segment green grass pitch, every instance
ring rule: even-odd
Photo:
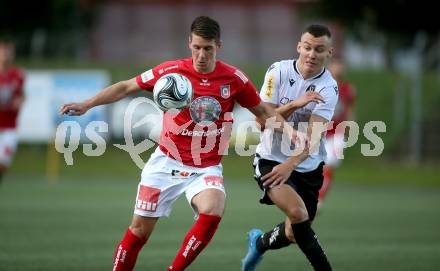
[[[109,177],[66,177],[51,185],[43,178],[22,177],[10,175],[0,187],[0,271],[35,270],[111,270],[114,249],[129,223],[134,202],[137,180]],[[335,270],[360,271],[383,270],[436,270],[440,264],[440,188],[433,187],[351,184],[343,182],[336,182],[315,222],[314,227],[333,265]],[[226,174],[226,185],[228,193],[226,212],[219,229],[211,243],[187,270],[240,270],[240,260],[246,252],[246,232],[254,226],[267,230],[283,219],[282,214],[273,207],[257,205],[259,191],[251,179],[230,177]],[[149,243],[139,255],[136,270],[165,270],[180,246],[182,238],[193,221],[193,213],[183,196],[176,203],[170,218],[164,218],[159,221]],[[266,253],[259,270],[312,270],[296,246]]]
[[[73,155],[76,164],[69,168],[60,160],[60,181],[53,185],[45,179],[46,146],[26,146],[20,145],[11,170],[0,187],[0,271],[67,270],[111,270],[112,258],[116,245],[122,237],[131,219],[136,188],[140,171],[132,162],[127,153],[113,147],[107,149],[104,157],[83,157],[80,147]],[[440,270],[440,186],[437,162],[424,163],[420,166],[403,165],[393,158],[360,156],[360,143],[347,150],[347,158],[336,173],[337,179],[321,212],[314,223],[314,227],[336,271],[423,271]],[[276,208],[257,204],[259,191],[251,178],[250,158],[224,157],[225,178],[228,194],[225,217],[211,243],[188,270],[219,271],[240,270],[240,261],[246,252],[246,233],[252,226],[268,230],[284,218]],[[382,120],[388,125],[387,133],[380,134],[386,144],[385,153],[390,151],[407,128],[394,126],[392,107],[379,106],[371,110],[371,105],[391,104],[397,80],[395,73],[380,71],[351,71],[348,78],[357,86],[356,118],[361,125],[370,120]],[[176,202],[170,218],[160,219],[149,243],[140,254],[136,270],[165,270],[180,246],[185,233],[192,223],[193,212],[183,198]],[[258,271],[312,270],[296,245],[266,254]],[[435,116],[438,102],[438,75],[424,76],[423,111],[424,118]],[[114,82],[131,77],[143,71],[145,64],[130,70],[119,65],[108,65]],[[243,67],[258,88],[261,84],[267,65],[261,67]],[[65,68],[67,63],[57,62],[52,65],[44,64],[46,68]],[[41,63],[25,63],[28,68],[41,68]],[[75,63],[67,66],[74,68],[86,68]],[[93,65],[87,68],[102,68],[102,65]],[[408,94],[403,93],[405,102],[409,99]]]

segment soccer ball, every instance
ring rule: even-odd
[[[154,101],[162,111],[166,111],[170,109],[181,109],[189,105],[192,99],[193,95],[193,90],[192,85],[188,78],[180,74],[176,73],[171,73],[165,75],[158,79],[155,85],[153,91],[153,97]]]

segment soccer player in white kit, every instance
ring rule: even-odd
[[[295,242],[305,255],[315,270],[331,270],[331,266],[311,226],[316,213],[318,200],[318,193],[323,181],[323,167],[326,155],[324,144],[326,125],[332,118],[338,98],[338,91],[337,84],[330,73],[324,66],[332,54],[331,34],[327,27],[320,25],[310,25],[303,33],[297,47],[300,58],[296,59],[279,61],[269,67],[260,94],[261,100],[271,106],[296,128],[302,123],[308,124],[307,131],[310,141],[310,149],[295,153],[296,146],[292,146],[291,142],[284,139],[282,134],[274,133],[267,129],[261,134],[261,141],[256,150],[256,156],[254,162],[256,179],[263,193],[260,203],[265,204],[274,204],[286,214],[286,219],[273,229],[265,233],[258,229],[252,229],[248,234],[248,252],[242,262],[242,270],[249,271],[255,270],[263,255],[268,250],[279,249]]]
[[[156,81],[165,74],[176,72],[186,76],[191,81],[194,91],[193,99],[189,106],[176,115],[165,114],[159,146],[149,159],[142,172],[142,177],[138,187],[134,215],[130,226],[115,252],[113,271],[125,271],[133,269],[139,252],[149,239],[159,218],[170,214],[174,202],[183,192],[197,215],[197,220],[187,233],[175,258],[168,270],[180,271],[185,269],[207,245],[215,233],[219,224],[225,208],[225,191],[222,174],[221,156],[228,145],[232,124],[232,112],[235,102],[248,109],[259,118],[265,119],[276,117],[281,123],[284,119],[272,108],[261,101],[254,86],[242,72],[236,68],[216,59],[216,54],[221,45],[220,28],[217,22],[206,16],[199,16],[192,22],[189,40],[189,47],[193,56],[189,58],[165,62],[129,80],[117,83],[105,89],[93,97],[81,103],[72,103],[64,105],[61,109],[61,113],[73,115],[82,115],[94,106],[115,102],[135,92],[142,90],[152,91]]]

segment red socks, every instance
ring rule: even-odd
[[[333,178],[333,176],[331,168],[327,166],[326,165],[323,169],[323,184],[319,192],[319,201],[322,201],[324,198],[327,192],[328,191]]]
[[[200,253],[207,245],[212,238],[216,231],[222,217],[211,215],[199,214],[199,218],[189,231],[185,237],[183,244],[174,260],[173,264],[167,270],[180,271],[185,269]],[[122,241],[118,245],[114,257],[114,262],[113,271],[131,271],[134,267],[139,252],[145,243],[145,241],[136,236],[128,229]]]
[[[171,271],[181,271],[185,269],[200,253],[207,245],[212,238],[216,231],[222,217],[212,215],[200,214],[196,222],[192,227],[187,234],[184,239],[183,244],[176,256],[171,266],[166,270]]]
[[[130,229],[128,229],[122,241],[118,245],[114,257],[114,262],[113,271],[131,271],[134,267],[139,252],[145,243],[146,241],[141,239],[132,233]]]

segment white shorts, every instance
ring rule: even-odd
[[[325,163],[330,166],[334,167],[338,166],[341,162],[343,158],[343,152],[345,145],[344,136],[343,134],[339,134],[335,134],[326,138],[325,148],[327,153],[327,157]]]
[[[207,189],[217,189],[226,194],[222,174],[222,165],[220,164],[204,168],[199,168],[187,166],[165,155],[158,147],[147,162],[142,172],[141,181],[138,186],[135,208],[134,213],[144,217],[157,217],[168,216],[171,212],[173,204],[182,193],[185,193],[188,202],[191,206],[191,199],[200,192]]]
[[[16,150],[17,144],[17,134],[16,129],[2,129],[4,130],[0,130],[0,164],[5,165],[3,166],[8,166],[11,164],[13,156]]]

